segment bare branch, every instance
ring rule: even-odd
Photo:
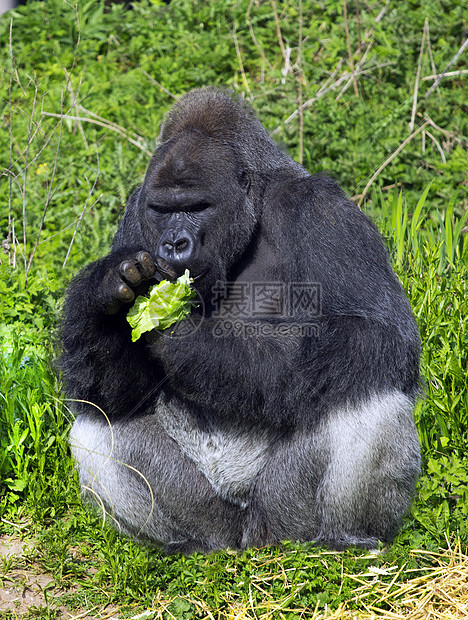
[[[152,152],[148,150],[145,146],[130,137],[126,132],[127,131],[123,129],[110,123],[84,117],[79,117],[73,116],[66,114],[65,115],[47,112],[40,112],[44,116],[64,119],[68,118],[70,120],[78,120],[83,122],[87,122],[98,125],[118,133],[131,143],[133,144],[149,156],[152,156]]]
[[[303,16],[303,7],[302,0],[299,0],[299,38],[298,61],[298,75],[299,85],[298,108],[299,132],[299,163],[303,164],[303,130],[302,87],[302,81],[303,77],[302,70],[302,62]]]
[[[335,82],[323,90],[321,88],[316,95],[302,104],[301,109],[304,110],[308,109],[315,101],[319,99],[327,93],[334,90],[346,81],[354,76],[348,72],[346,72]],[[356,68],[354,73],[357,75],[380,68],[380,67],[388,65],[388,62],[363,69],[362,66],[366,57],[366,53],[362,60]],[[295,110],[284,122],[285,125],[289,124],[298,116],[299,110]],[[281,129],[283,125],[279,125],[270,135],[276,135]],[[370,49],[370,43],[367,49]]]
[[[48,191],[39,227],[37,233],[34,247],[30,255],[27,267],[27,272],[29,272],[38,246],[46,215],[51,200],[52,188],[54,183],[57,167],[58,159],[61,143],[63,125],[63,121],[60,121],[60,128],[53,169],[50,181],[48,184]],[[63,91],[61,94],[61,110],[63,110]]]
[[[291,69],[290,59],[292,48],[288,45],[287,44],[285,51],[286,54],[284,67],[281,71],[283,77],[282,78],[281,82],[283,85],[286,84],[286,80],[287,76]]]
[[[67,80],[67,89],[71,98],[71,108],[74,108],[76,113],[78,114],[78,106],[77,100],[81,86],[82,82],[82,76],[80,79],[76,96],[72,86],[71,81],[71,75],[69,76],[67,72],[65,66],[64,68],[65,73]],[[87,151],[89,146],[85,135],[81,121],[78,121],[78,128],[84,144]],[[63,115],[63,110],[61,107],[61,112]]]
[[[10,57],[10,69],[9,92],[9,171],[12,167],[13,149],[13,132],[12,93],[13,71],[13,66],[14,62],[12,40],[12,34],[13,18],[10,21],[9,45]],[[9,177],[8,213],[8,231],[7,235],[8,253],[8,259],[9,265],[13,264],[11,252],[11,246],[14,242],[12,210],[12,201],[13,179],[11,175]]]
[[[13,247],[12,268],[16,268],[17,261],[16,261],[18,242],[15,231],[15,221],[13,217],[12,220],[12,241]]]
[[[178,97],[171,92],[160,83],[151,76],[148,72],[141,68],[140,69],[142,72],[153,84],[157,86],[173,99],[177,101]]]
[[[116,123],[100,116],[92,111],[87,109],[83,105],[79,104],[79,110],[88,116],[90,116],[102,122],[115,128],[120,130],[126,134],[134,137],[138,141],[140,141],[143,145],[147,140],[138,134],[127,129],[122,127]]]
[[[78,220],[74,231],[63,263],[61,268],[65,268],[66,264],[68,261],[71,251],[77,232],[85,213],[87,209],[87,206],[91,197],[98,180],[100,172],[99,154],[96,150],[97,162],[97,170],[95,179],[93,184],[89,191],[85,204]],[[95,204],[99,201],[102,196],[102,193],[94,203]]]
[[[25,286],[27,289],[27,277],[28,273],[27,256],[27,238],[26,215],[26,192],[28,172],[28,163],[30,146],[36,132],[33,133],[32,128],[34,123],[34,119],[37,101],[38,87],[37,81],[34,79],[34,88],[35,86],[32,108],[28,130],[28,136],[25,157],[25,166],[23,176],[22,205],[22,216],[23,238],[23,257],[25,277]]]
[[[102,196],[102,193],[96,201],[87,207],[85,211],[67,225],[60,230],[54,233],[48,237],[39,241],[38,246],[48,242],[52,239],[61,234],[73,226],[75,226],[83,217],[86,213],[88,211],[99,201]]]
[[[236,29],[238,27],[234,23],[233,32],[233,36],[236,53],[242,78],[243,83],[246,90],[249,94],[251,101],[253,97],[245,72],[244,68],[241,54],[238,41]]]
[[[81,39],[81,28],[79,16],[78,3],[73,6],[68,0],[63,0],[67,5],[74,10],[76,19],[77,29],[78,34],[77,41],[74,52],[74,56],[71,68],[69,73],[71,77],[77,61],[78,51]]]
[[[468,70],[458,70],[460,71],[447,72],[443,74],[435,74],[428,76],[423,77],[421,81],[426,81],[440,78],[441,79],[448,77],[453,77],[465,75],[468,75]]]
[[[326,89],[336,76],[337,73],[340,68],[341,70],[342,60],[341,58],[337,63],[336,67],[333,71],[321,86],[317,92],[316,95],[321,95],[322,91]]]
[[[261,84],[264,80],[264,68],[266,64],[271,65],[267,58],[265,53],[262,48],[257,39],[250,19],[250,15],[253,4],[255,0],[250,0],[249,6],[246,13],[246,21],[248,25],[250,34],[253,41],[262,59],[262,75]]]
[[[448,70],[458,59],[467,47],[468,45],[468,37],[462,45],[451,61],[447,65],[440,75],[438,77],[433,84],[426,93],[424,97],[426,98],[430,95],[440,82],[443,78]]]
[[[452,139],[460,144],[468,143],[468,137],[462,135],[458,135],[453,132],[447,130],[440,127],[429,117],[425,112],[424,117],[433,128],[449,138]]]
[[[361,195],[358,204],[360,207],[370,187],[374,181],[385,168],[404,148],[411,140],[427,127],[430,121],[427,121],[420,126],[420,127],[404,140],[398,148],[394,151],[377,170],[372,176]]]
[[[434,75],[438,74],[436,68],[432,53],[432,50],[430,36],[429,22],[426,20],[427,21],[427,25],[426,38],[428,49],[431,66]],[[437,89],[440,96],[440,93],[441,95],[439,86],[437,86]]]
[[[346,41],[348,53],[349,62],[351,71],[353,75],[353,84],[355,96],[359,98],[359,94],[357,84],[357,79],[355,73],[353,54],[351,48],[350,37],[349,33],[348,20],[346,0],[343,0],[343,12]]]
[[[279,43],[283,58],[286,64],[286,52],[282,36],[279,18],[277,8],[276,0],[271,0],[271,1],[273,8],[275,20],[276,28],[277,35]]]
[[[386,4],[385,5],[381,10],[375,20],[376,23],[379,23],[385,14],[388,8],[390,0],[386,0]]]
[[[362,66],[365,61],[370,50],[374,42],[370,42],[367,47],[363,55],[356,68],[356,70],[360,70]],[[354,77],[350,77],[349,79],[338,95],[335,99],[335,101],[338,101],[343,95],[349,87],[353,81]],[[362,74],[366,74],[368,70],[362,70]],[[379,66],[384,66],[383,64]]]
[[[437,140],[430,132],[426,130],[425,132],[431,139],[438,149],[442,159],[443,163],[446,163],[446,158],[443,150],[440,144]]]
[[[420,77],[423,54],[426,35],[426,29],[428,25],[428,21],[426,17],[423,31],[419,56],[417,69],[414,88],[413,99],[413,103],[410,123],[409,124],[409,128],[411,132],[413,131],[417,105],[418,90]]]

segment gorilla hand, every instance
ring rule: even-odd
[[[122,261],[116,266],[111,267],[107,272],[103,281],[103,287],[101,292],[104,302],[105,313],[109,315],[116,314],[123,305],[131,303],[137,295],[146,293],[152,279],[161,280],[162,278],[175,279],[177,275],[170,265],[163,258],[157,257],[156,264],[150,254],[145,251],[141,251],[134,255]]]
[[[149,280],[156,274],[156,267],[150,254],[145,251],[140,251],[135,255],[128,258],[111,267],[104,276],[101,292],[105,313],[111,315],[116,314],[121,307],[132,302],[137,294],[144,293],[149,284]]]

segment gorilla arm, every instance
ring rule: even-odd
[[[75,278],[69,288],[61,330],[63,352],[60,361],[67,395],[71,398],[88,401],[104,411],[110,419],[128,415],[137,410],[161,379],[161,372],[154,360],[150,359],[143,339],[134,343],[131,342],[131,329],[125,318],[128,307],[140,287],[145,289],[145,281],[155,274],[154,263],[147,261],[147,254],[139,247],[128,247],[114,251],[108,256],[89,265]],[[92,413],[94,408],[82,403],[72,407],[78,413],[86,410]]]

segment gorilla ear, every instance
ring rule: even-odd
[[[247,172],[248,171],[243,170],[239,172],[238,179],[239,184],[241,187],[245,192],[247,194],[250,188],[251,182],[250,178]]]

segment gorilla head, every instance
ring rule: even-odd
[[[256,221],[253,204],[248,192],[249,186],[245,171],[233,149],[198,132],[191,130],[165,142],[157,151],[148,168],[139,198],[140,216],[144,222],[145,238],[152,249],[156,240],[155,254],[171,264],[179,276],[188,268],[199,288],[208,291],[216,280],[226,279],[226,272],[246,249],[252,237]]]
[[[300,178],[305,172],[277,148],[249,107],[219,90],[207,88],[192,91],[178,102],[171,111],[161,129],[160,144],[150,162],[142,186],[130,200],[123,225],[128,232],[135,227],[153,256],[162,258],[170,264],[179,276],[187,268],[195,280],[198,292],[205,297],[209,296],[216,281],[224,281],[232,267],[236,265],[254,239],[264,209],[263,194],[269,182],[271,170],[294,169]],[[118,232],[114,246],[123,242]],[[137,202],[136,214],[131,206]]]
[[[353,545],[369,547],[392,539],[409,504],[419,469],[419,444],[411,414],[419,379],[419,337],[407,299],[391,267],[377,230],[335,183],[320,175],[313,176],[277,148],[248,107],[228,94],[214,89],[200,89],[187,94],[174,106],[161,130],[160,144],[149,164],[142,186],[131,195],[109,254],[85,268],[70,285],[62,328],[63,352],[61,360],[67,395],[78,400],[70,441],[83,485],[117,521],[121,529],[137,538],[158,543],[167,551],[211,550],[229,546],[236,548],[276,543],[284,539],[311,540],[337,548]],[[155,331],[133,343],[126,317],[131,300],[155,281],[180,275],[187,268],[209,311],[200,314],[198,328],[181,338]],[[228,290],[218,309],[211,305],[217,286]]]

